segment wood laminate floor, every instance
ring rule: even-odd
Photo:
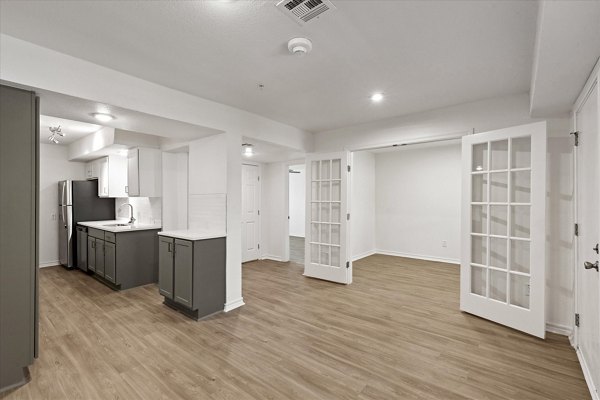
[[[32,382],[6,395],[8,399],[409,399],[590,399],[576,355],[565,337],[552,334],[544,341],[458,311],[458,268],[454,265],[375,255],[354,263],[354,284],[346,286],[305,278],[299,264],[261,261],[244,264],[243,276],[245,307],[197,323],[162,305],[155,284],[116,293],[82,273],[52,266],[41,271],[40,357],[31,368]]]

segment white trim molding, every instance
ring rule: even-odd
[[[224,312],[229,312],[244,305],[243,297],[240,297],[240,298],[230,302],[224,304]]]
[[[55,266],[59,266],[61,265],[59,260],[55,260],[55,261],[44,262],[40,262],[39,264],[39,268],[42,268]]]
[[[378,253],[377,252],[376,250],[370,250],[359,254],[352,257],[352,260],[353,262],[364,258]]]
[[[375,254],[379,254],[393,256],[401,257],[410,258],[428,261],[440,262],[459,265],[461,260],[450,258],[446,258],[430,256],[408,253],[379,249],[375,250]]]
[[[592,377],[591,372],[579,348],[576,348],[576,352],[584,377],[593,400],[600,400],[600,397],[597,390],[594,386]]]
[[[546,331],[549,332],[569,337],[572,335],[573,331],[572,327],[566,325],[550,323],[546,323]]]
[[[279,262],[283,262],[283,261],[282,257],[273,255],[266,254],[261,257],[261,260],[269,260]]]

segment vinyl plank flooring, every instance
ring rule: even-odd
[[[40,357],[31,368],[32,382],[3,395],[7,399],[362,399],[590,399],[589,393],[575,354],[566,337],[549,334],[546,340],[541,340],[459,311],[459,268],[454,265],[379,255],[373,255],[354,263],[354,284],[346,286],[303,277],[301,263],[291,262],[257,261],[243,264],[244,307],[196,323],[162,304],[155,284],[116,293],[79,271],[67,271],[59,266],[40,270]]]

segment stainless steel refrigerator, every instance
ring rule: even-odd
[[[115,220],[115,198],[102,198],[98,197],[98,185],[97,180],[88,180],[78,181],[66,180],[58,182],[59,215],[58,219],[59,223],[59,259],[61,264],[69,269],[77,266],[77,236],[74,232],[78,222],[86,221],[109,220]]]

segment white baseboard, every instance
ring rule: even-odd
[[[600,400],[600,397],[594,385],[591,372],[579,348],[576,348],[576,353],[581,367],[584,375],[585,380],[589,389],[591,396],[593,400]]]
[[[566,336],[570,337],[572,333],[572,327],[566,325],[550,323],[546,323],[546,331],[549,332]]]
[[[458,259],[454,259],[438,257],[408,253],[379,249],[374,252],[377,254],[388,255],[393,256],[410,258],[429,261],[440,262],[454,264],[460,264],[460,261]]]
[[[366,257],[373,255],[377,253],[376,250],[369,250],[369,251],[361,253],[352,257],[352,260],[353,262]]]
[[[261,257],[262,260],[270,260],[280,262],[282,262],[282,258],[281,257],[267,254],[266,254]]]
[[[240,297],[240,298],[230,302],[224,304],[224,312],[228,312],[240,307],[244,305],[243,297]]]
[[[58,266],[60,265],[60,261],[59,260],[55,260],[55,261],[44,262],[40,262],[39,264],[39,268],[51,267],[52,266]]]

